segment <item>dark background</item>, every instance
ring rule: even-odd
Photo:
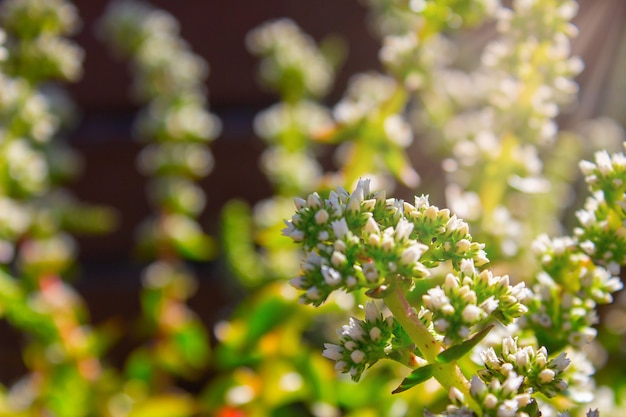
[[[377,56],[379,44],[368,28],[366,9],[356,0],[159,0],[150,3],[171,13],[181,22],[183,38],[188,41],[194,51],[208,60],[211,70],[207,83],[211,109],[223,121],[222,135],[210,146],[217,162],[214,171],[201,183],[208,196],[208,205],[200,221],[208,233],[216,237],[219,232],[219,213],[225,202],[236,197],[253,203],[272,194],[256,162],[264,144],[253,134],[252,121],[255,114],[275,101],[276,97],[259,88],[256,79],[256,59],[246,51],[244,40],[246,33],[264,21],[280,17],[289,17],[318,40],[329,34],[339,35],[348,43],[349,52],[328,105],[334,103],[341,95],[351,74],[379,68]],[[108,2],[104,0],[74,0],[83,22],[82,30],[74,39],[85,49],[84,76],[80,82],[67,86],[81,112],[80,122],[69,138],[70,143],[83,158],[84,168],[80,177],[69,187],[80,200],[114,207],[119,214],[117,228],[111,233],[101,236],[79,237],[80,272],[74,285],[86,300],[95,324],[114,316],[128,319],[139,315],[138,293],[140,288],[139,277],[143,264],[133,257],[134,229],[150,212],[144,194],[145,179],[135,170],[135,158],[141,146],[132,139],[132,122],[138,107],[130,97],[129,89],[131,81],[128,63],[117,60],[96,37],[94,23],[102,14]],[[622,0],[583,0],[576,21],[581,33],[573,45],[574,52],[583,58],[587,67],[578,79],[581,89],[579,105],[559,120],[563,126],[573,126],[584,118],[609,115],[625,125],[626,83],[623,79],[626,57],[624,34],[626,3]],[[189,303],[208,326],[226,314],[234,298],[223,281],[227,276],[219,261],[196,265],[199,275],[199,291]],[[20,375],[19,335],[15,334],[3,323],[0,328],[0,381],[9,382]],[[417,167],[426,182],[433,167]]]

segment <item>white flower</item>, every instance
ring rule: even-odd
[[[463,321],[469,324],[472,324],[478,321],[484,317],[485,313],[482,309],[475,305],[469,304],[464,307],[462,314]]]
[[[321,207],[322,203],[321,199],[318,193],[314,192],[315,193],[310,194],[307,199],[307,206],[310,208],[317,208]]]
[[[518,402],[514,398],[510,400],[505,400],[498,408],[497,413],[497,417],[515,417],[518,409]]]
[[[376,305],[372,302],[368,302],[365,307],[366,319],[366,321],[371,322],[375,322],[380,318],[380,314],[378,309]]]
[[[405,265],[411,265],[419,260],[420,256],[429,248],[425,245],[421,244],[417,243],[417,244],[412,245],[407,248],[402,252],[400,262]]]
[[[544,369],[538,374],[538,378],[541,383],[547,384],[553,381],[555,377],[556,374],[555,374],[554,370],[547,368],[545,369]]]
[[[501,367],[501,363],[493,348],[488,348],[488,349],[480,353],[481,358],[486,366],[492,369],[499,370]]]
[[[460,239],[456,244],[456,248],[460,253],[467,252],[471,247],[471,243],[469,240],[465,239]]]
[[[304,233],[300,230],[296,229],[293,223],[288,221],[284,220],[284,224],[287,226],[282,230],[282,235],[285,236],[289,237],[296,242],[301,242],[304,238]]]
[[[326,265],[321,265],[321,273],[323,277],[325,282],[330,286],[338,286],[341,282],[341,274],[336,270]]]
[[[589,175],[593,173],[596,167],[596,165],[589,161],[583,160],[579,162],[579,168],[580,168],[584,175]]]
[[[491,296],[483,302],[480,306],[487,314],[490,314],[497,309],[499,305],[499,300],[494,299],[494,296]]]
[[[369,234],[380,234],[380,229],[378,225],[372,216],[368,217],[368,218],[364,227],[364,231]]]
[[[595,154],[595,158],[598,170],[605,176],[609,174],[613,171],[613,167],[611,162],[611,158],[606,150],[601,150],[603,151],[599,151]]]
[[[370,179],[360,179],[354,191],[350,196],[347,206],[348,211],[355,212],[359,212],[361,203],[364,201],[365,196],[369,195],[369,191]]]
[[[325,343],[324,345],[325,349],[322,353],[323,356],[329,359],[333,360],[338,361],[343,358],[343,348],[340,346],[333,344],[329,343]]]
[[[306,278],[302,276],[299,276],[294,278],[289,281],[292,286],[297,289],[303,290],[307,288],[308,288],[306,281]]]
[[[313,286],[306,291],[306,297],[310,300],[316,301],[320,299],[322,296],[320,291],[317,287]]]
[[[493,394],[492,393],[488,393],[485,397],[484,402],[484,404],[487,409],[491,409],[495,408],[498,402],[498,401],[497,397]]]
[[[502,385],[502,392],[511,395],[509,394],[517,393],[520,387],[524,380],[524,376],[519,376],[512,372],[511,372],[508,377]]]
[[[369,332],[369,334],[370,338],[374,341],[378,341],[380,338],[382,334],[382,332],[380,328],[376,327],[372,327]]]
[[[467,276],[471,276],[473,275],[475,271],[474,267],[474,263],[473,259],[462,259],[460,265],[460,270],[463,274]]]
[[[368,282],[372,283],[377,281],[379,277],[379,273],[374,263],[373,262],[370,262],[363,264],[362,269],[363,269],[363,273]]]
[[[332,222],[331,225],[332,228],[336,238],[338,239],[342,239],[349,233],[349,229],[346,221],[344,217],[340,219]]]
[[[350,356],[353,362],[357,364],[361,363],[362,362],[366,359],[366,355],[363,351],[359,350],[354,350],[351,354]]]
[[[423,296],[423,300],[426,307],[432,310],[439,310],[443,306],[449,304],[449,299],[441,287],[436,287],[428,290],[427,294]]]
[[[414,224],[403,218],[399,220],[399,221],[395,229],[395,237],[398,242],[401,242],[410,238],[410,235],[414,228]]]
[[[315,213],[315,220],[318,225],[321,225],[325,223],[329,219],[329,215],[327,211],[325,209],[321,209]]]
[[[338,267],[342,265],[347,261],[347,257],[342,253],[336,250],[332,252],[331,258],[331,262],[333,266]]]
[[[455,387],[451,387],[449,391],[449,396],[450,400],[454,403],[460,404],[464,404],[465,398],[463,394],[459,389]]]
[[[306,205],[307,204],[306,200],[305,200],[301,198],[298,197],[294,198],[294,203],[298,211],[303,209]]]
[[[470,382],[470,393],[474,396],[478,396],[485,392],[486,390],[486,386],[482,380],[474,374]]]
[[[352,317],[349,320],[349,324],[342,326],[342,331],[341,335],[349,338],[355,340],[362,341],[365,333],[359,321],[358,321]]]

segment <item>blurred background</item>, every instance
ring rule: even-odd
[[[289,17],[318,40],[329,34],[340,36],[348,45],[348,54],[328,103],[332,106],[341,96],[351,74],[379,68],[378,53],[380,45],[369,29],[367,9],[356,0],[292,0],[234,1],[161,0],[150,3],[173,14],[181,24],[181,34],[194,51],[209,61],[210,73],[207,83],[211,110],[222,120],[222,133],[210,146],[216,160],[214,170],[201,184],[207,195],[207,205],[200,222],[210,236],[218,236],[220,210],[229,199],[240,198],[252,204],[273,194],[270,186],[259,168],[258,158],[265,145],[253,132],[253,117],[261,110],[276,101],[276,96],[261,89],[256,77],[257,61],[245,48],[245,36],[253,28],[270,19]],[[133,137],[133,120],[139,107],[129,94],[131,78],[127,63],[114,57],[96,36],[94,24],[109,3],[104,0],[75,0],[82,22],[82,30],[73,38],[85,50],[84,75],[80,81],[67,86],[80,112],[80,120],[69,138],[71,146],[83,157],[83,172],[69,187],[81,200],[113,207],[118,213],[118,226],[110,233],[98,236],[78,237],[80,269],[73,283],[86,301],[95,324],[112,319],[111,314],[122,320],[139,316],[140,272],[145,265],[134,255],[134,230],[150,211],[145,195],[146,178],[137,172],[135,160],[141,146]],[[570,127],[587,118],[610,117],[620,126],[626,126],[626,2],[622,0],[582,0],[575,22],[581,32],[573,42],[573,54],[582,57],[586,67],[578,79],[580,86],[579,102],[559,118],[561,126]],[[228,283],[228,272],[219,257],[211,262],[193,264],[198,276],[199,288],[189,304],[209,329],[219,320],[228,316],[239,294]],[[0,322],[0,381],[12,381],[23,373],[18,335],[4,322]],[[418,153],[409,151],[410,156],[424,183],[440,181],[439,166],[430,166]],[[494,32],[487,28],[467,35],[470,46],[473,38],[480,44]],[[132,347],[132,341],[123,341],[112,351],[122,359]]]

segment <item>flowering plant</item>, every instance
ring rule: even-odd
[[[543,268],[532,288],[526,288],[524,281],[512,286],[508,276],[495,276],[489,269],[484,245],[473,241],[467,224],[446,210],[431,205],[425,196],[416,197],[414,204],[386,197],[384,192],[370,193],[369,180],[361,180],[351,195],[341,188],[322,199],[317,192],[295,202],[297,210],[282,232],[303,246],[302,275],[292,279],[291,284],[302,291],[301,302],[318,306],[335,290],[363,291],[372,299],[365,307],[365,320],[351,318],[339,333],[339,344],[326,343],[323,355],[337,362],[335,368],[358,381],[364,370],[383,358],[398,361],[413,370],[393,392],[401,392],[434,377],[449,395],[451,403],[444,415],[536,416],[547,399],[574,394],[581,380],[591,377],[579,363],[572,363],[565,350],[578,348],[595,337],[596,304],[612,301],[612,293],[622,288],[620,279],[613,275],[624,260],[622,253],[615,254],[615,236],[623,232],[626,218],[625,203],[626,156],[599,152],[594,163],[584,161],[581,165],[593,194],[578,215],[583,223],[574,236],[551,240],[544,236],[538,238],[534,248]],[[487,346],[480,343],[496,325],[503,336],[501,344]],[[472,355],[479,359],[471,367],[463,362],[464,358]],[[470,380],[465,375],[474,373]]]

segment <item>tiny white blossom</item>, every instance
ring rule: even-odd
[[[348,276],[345,283],[346,287],[350,288],[355,286],[358,282],[357,278],[353,276]]]
[[[465,398],[463,394],[459,389],[455,387],[451,387],[449,391],[449,396],[450,400],[454,403],[463,404],[465,400]]]
[[[441,318],[436,320],[433,324],[436,331],[440,333],[445,333],[446,331],[449,327],[449,322],[446,320]]]
[[[336,270],[326,265],[321,265],[321,273],[323,277],[325,282],[330,286],[335,286],[341,284],[341,274]]]
[[[410,238],[410,235],[414,228],[414,224],[403,218],[402,217],[396,226],[395,231],[395,236],[397,241],[401,242]]]
[[[307,206],[310,208],[317,208],[321,207],[322,203],[321,199],[318,193],[314,192],[315,193],[310,194],[307,199]]]
[[[467,276],[471,276],[473,275],[475,271],[474,266],[474,261],[471,259],[462,259],[460,265],[460,270],[463,274]]]
[[[424,212],[424,215],[425,217],[433,222],[436,221],[438,212],[437,208],[434,206],[428,206]]]
[[[349,229],[346,221],[344,217],[340,219],[332,222],[331,226],[335,235],[337,239],[342,239],[349,233]]]
[[[486,350],[481,352],[480,355],[485,365],[493,369],[498,370],[502,367],[500,361],[493,348],[489,348]]]
[[[377,307],[376,306],[373,302],[368,302],[365,307],[366,319],[366,321],[370,322],[374,322],[378,320],[380,316],[380,314]]]
[[[347,341],[344,345],[345,349],[349,350],[347,351],[352,351],[356,349],[357,345],[354,341],[350,340],[351,341]]]
[[[601,150],[603,151],[599,151],[595,154],[595,158],[598,170],[604,175],[608,175],[613,171],[613,167],[611,162],[611,158],[606,150]]]
[[[306,291],[306,297],[311,300],[315,301],[320,299],[321,298],[321,294],[319,289],[317,287],[313,286]]]
[[[372,340],[375,341],[375,342],[379,340],[382,334],[382,332],[380,328],[376,327],[372,327],[369,332],[369,335]]]
[[[510,400],[505,400],[498,408],[497,413],[497,417],[515,417],[518,409],[518,404],[516,400],[512,399]]]
[[[321,209],[316,212],[315,216],[315,220],[318,225],[321,225],[327,222],[329,218],[329,216],[328,212],[324,209]]]
[[[372,283],[377,281],[379,277],[379,273],[374,263],[372,262],[368,262],[362,266],[364,276],[368,282]]]
[[[332,252],[331,258],[331,262],[333,266],[338,267],[342,265],[347,261],[347,256],[342,253],[336,250]]]
[[[456,244],[456,249],[460,252],[468,252],[471,247],[471,243],[469,240],[465,239],[460,239]]]
[[[436,287],[428,290],[427,294],[422,297],[425,305],[432,310],[439,310],[443,306],[449,303],[449,300],[445,293],[441,287]]]
[[[380,233],[380,229],[373,217],[368,217],[368,218],[364,227],[364,231],[369,234],[378,234]]]
[[[482,380],[474,374],[470,382],[470,393],[474,396],[478,396],[485,392],[486,390],[486,386]]]
[[[366,359],[366,355],[363,351],[359,350],[354,350],[351,354],[350,356],[353,362],[357,364],[361,363],[362,362]]]
[[[497,309],[499,305],[499,300],[494,299],[494,296],[491,296],[483,302],[480,306],[487,314],[490,314]]]
[[[348,365],[345,361],[338,361],[335,365],[335,370],[339,372],[343,372],[347,369]]]
[[[421,256],[428,248],[426,245],[420,244],[419,243],[410,246],[402,252],[400,262],[405,265],[410,265],[418,261]]]
[[[307,205],[307,201],[301,198],[297,197],[295,198],[294,199],[294,203],[297,210],[302,210]]]
[[[294,278],[289,281],[292,286],[297,289],[303,290],[307,288],[306,282],[306,278],[301,276],[299,276]]]
[[[284,222],[286,226],[282,231],[282,235],[285,236],[289,237],[296,242],[301,242],[304,238],[304,233],[300,230],[296,229],[293,223],[292,222],[284,221]]]
[[[524,380],[524,376],[519,376],[512,372],[511,372],[508,377],[502,385],[502,392],[509,394],[517,393],[520,387]]]
[[[538,375],[538,377],[539,381],[545,384],[549,383],[553,381],[555,377],[555,373],[553,369],[546,368],[541,371]]]
[[[329,359],[337,361],[343,358],[343,348],[340,346],[333,344],[329,343],[325,343],[324,345],[325,349],[322,353],[323,356]]]
[[[483,402],[485,406],[487,409],[491,409],[495,408],[498,403],[498,399],[497,398],[494,394],[490,393],[488,393],[485,397],[484,401]]]
[[[342,326],[342,335],[346,336],[354,340],[362,341],[365,334],[363,328],[362,330],[361,324],[352,317],[349,320],[349,324]]]
[[[532,354],[532,351],[530,347],[529,347],[518,350],[515,354],[515,362],[518,367],[524,368],[529,365],[530,361],[530,354]]]
[[[469,324],[472,324],[482,319],[485,313],[482,309],[475,305],[469,304],[464,307],[462,314],[463,321]]]

